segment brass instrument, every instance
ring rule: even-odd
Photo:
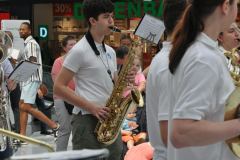
[[[230,71],[230,73],[233,79],[235,86],[240,86],[240,61],[239,48],[235,48],[233,49],[231,50],[233,51],[227,51],[224,53],[225,55],[228,59],[228,67]]]
[[[109,26],[109,30],[110,29],[114,32],[121,32],[121,30],[114,26]]]
[[[104,144],[108,145],[113,143],[116,139],[122,126],[123,120],[124,120],[129,108],[132,101],[133,101],[138,104],[142,104],[144,102],[141,98],[141,93],[136,89],[132,89],[131,91],[131,95],[133,96],[128,96],[127,98],[123,98],[123,92],[125,88],[130,84],[126,81],[126,77],[131,68],[132,67],[135,56],[139,51],[139,46],[136,45],[138,44],[133,44],[128,54],[128,57],[124,63],[122,69],[119,74],[118,80],[115,84],[113,91],[109,99],[106,104],[106,107],[108,107],[111,109],[110,113],[110,117],[106,120],[98,123],[95,129],[95,132],[97,136],[98,141]],[[117,31],[115,28],[113,31]]]
[[[7,92],[3,89],[3,85],[6,85],[2,82],[6,81],[4,79],[4,73],[3,69],[1,65],[4,60],[11,54],[12,45],[12,41],[10,37],[4,32],[0,30],[0,128],[6,129],[7,130],[11,130],[10,125],[9,110],[10,104]],[[4,159],[10,157],[13,153],[12,141],[11,140],[9,137],[2,135],[0,135],[0,157]]]
[[[228,59],[228,67],[230,71],[231,76],[233,79],[234,83],[236,87],[232,94],[231,94],[227,100],[225,108],[225,115],[224,120],[230,120],[238,118],[240,118],[240,94],[240,61],[239,52],[239,48],[235,48],[230,52],[228,52],[228,51],[224,53],[225,55]],[[240,158],[240,136],[239,136],[226,140],[226,142],[233,153],[239,158]]]
[[[11,132],[9,113],[10,104],[9,97],[8,93],[3,89],[3,85],[5,85],[4,81],[5,81],[4,77],[4,73],[3,69],[1,65],[4,60],[12,53],[12,41],[10,37],[4,32],[0,30],[0,158],[3,159],[9,158],[13,153],[13,149],[12,138],[18,139],[19,140],[26,141],[30,143],[37,144],[41,146],[46,147],[49,151],[53,152],[55,150],[50,145],[44,142],[33,139],[13,132]]]
[[[14,138],[20,140],[25,141],[29,143],[34,144],[41,146],[45,148],[50,152],[54,152],[55,151],[53,147],[47,143],[42,141],[37,140],[26,136],[22,135],[0,128],[0,134],[2,134],[8,137]]]
[[[9,130],[11,129],[10,124],[9,112],[8,107],[9,109],[10,105],[7,93],[0,86],[0,127],[4,129]],[[9,137],[2,135],[0,135],[0,156],[1,158],[5,158],[11,156],[13,153],[12,141],[11,140]],[[2,75],[0,76],[3,77],[4,77],[2,67],[0,70]],[[3,79],[0,80],[3,82]]]

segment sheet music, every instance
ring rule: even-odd
[[[19,56],[20,50],[12,48],[11,50],[11,54],[10,57],[16,60],[17,60],[18,56]]]
[[[143,38],[156,44],[158,44],[159,41],[165,29],[164,23],[160,20],[148,14],[145,14],[138,25],[138,26],[135,31],[134,34],[139,36]]]
[[[26,60],[27,61],[21,61],[15,68],[9,76],[8,79],[15,80],[17,82],[24,82],[28,80],[33,73],[35,73],[40,66],[40,64],[31,62]]]

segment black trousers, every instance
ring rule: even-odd
[[[13,131],[14,129],[16,133],[19,133],[20,123],[19,125],[20,120],[19,109],[19,104],[21,93],[20,87],[18,83],[16,87],[13,91],[10,92],[10,98],[11,106],[13,111],[15,123],[14,125],[15,125],[13,129]]]
[[[38,109],[49,118],[51,118],[51,109],[47,109],[47,108],[44,103],[44,100],[39,98],[37,94],[35,102]],[[43,132],[48,130],[48,126],[44,123],[40,121],[40,131]]]

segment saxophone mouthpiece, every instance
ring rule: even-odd
[[[109,26],[109,30],[110,29],[114,32],[120,32],[122,31],[115,26]]]

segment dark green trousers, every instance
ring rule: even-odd
[[[108,149],[110,153],[109,160],[120,160],[121,158],[122,151],[123,147],[122,144],[121,135],[120,133],[118,137],[116,140],[113,144],[107,146],[101,143],[99,143],[94,132],[98,120],[95,116],[88,114],[90,115],[81,115],[80,113],[77,115],[73,114],[72,125],[72,138],[73,150],[90,149],[97,149],[106,148]]]

